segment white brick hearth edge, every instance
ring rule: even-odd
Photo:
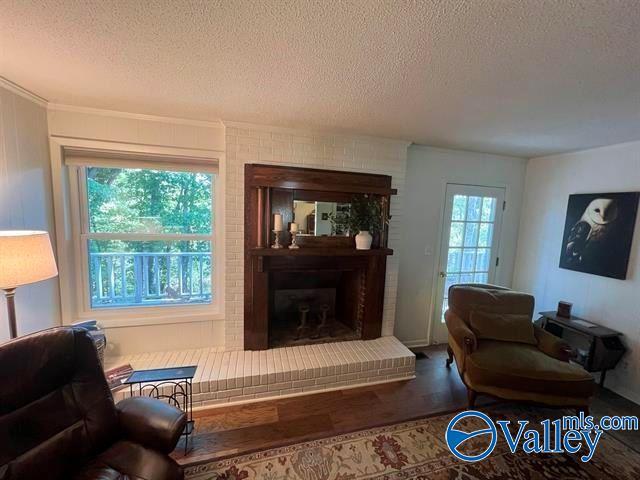
[[[166,352],[146,353],[105,359],[107,368],[129,363],[135,369],[145,369],[194,365],[198,366],[193,383],[193,409],[251,402],[265,399],[313,393],[330,390],[415,378],[415,355],[392,335],[373,340],[342,342],[254,351],[224,351],[220,348],[207,348]],[[129,388],[115,392],[114,397],[118,401],[129,396]]]

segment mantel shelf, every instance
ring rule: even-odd
[[[253,248],[249,250],[250,256],[388,256],[393,255],[393,250],[388,248],[379,248],[367,250],[358,250],[354,248],[310,247],[306,248],[292,249],[285,247],[281,249],[265,248]]]

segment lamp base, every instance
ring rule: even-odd
[[[9,289],[4,289],[6,300],[8,314],[10,338],[13,339],[17,337],[17,327],[15,311],[15,294],[16,288],[11,288]]]

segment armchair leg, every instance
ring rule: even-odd
[[[474,408],[477,394],[473,389],[467,388],[468,406],[470,408]]]
[[[453,352],[450,346],[448,344],[447,347],[448,358],[446,361],[446,367],[449,369],[454,360]]]
[[[580,415],[581,412],[583,412],[585,416],[588,416],[590,411],[589,406],[584,406],[580,407],[577,407],[576,410],[576,414],[579,415]]]

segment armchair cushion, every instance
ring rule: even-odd
[[[475,310],[470,313],[470,326],[478,339],[496,340],[536,345],[538,342],[534,334],[534,328],[529,315],[525,314],[501,313],[485,312],[481,310]]]
[[[140,396],[128,398],[121,401],[116,405],[120,426],[126,438],[152,449],[162,453],[169,453],[174,449],[177,442],[184,429],[186,422],[186,416],[184,412],[162,401],[153,398]]]
[[[523,293],[511,291],[502,287],[489,286],[485,285],[471,285],[457,284],[450,287],[448,294],[448,305],[450,310],[454,311],[464,322],[469,323],[471,311],[480,310],[487,312],[498,313],[525,314],[532,318],[534,306],[534,298],[530,295]]]
[[[473,384],[492,386],[523,391],[562,395],[566,395],[569,391],[573,397],[588,397],[594,394],[595,385],[592,376],[579,366],[553,358],[539,350],[537,346],[518,343],[487,340],[482,340],[475,351],[467,357],[466,373]]]

